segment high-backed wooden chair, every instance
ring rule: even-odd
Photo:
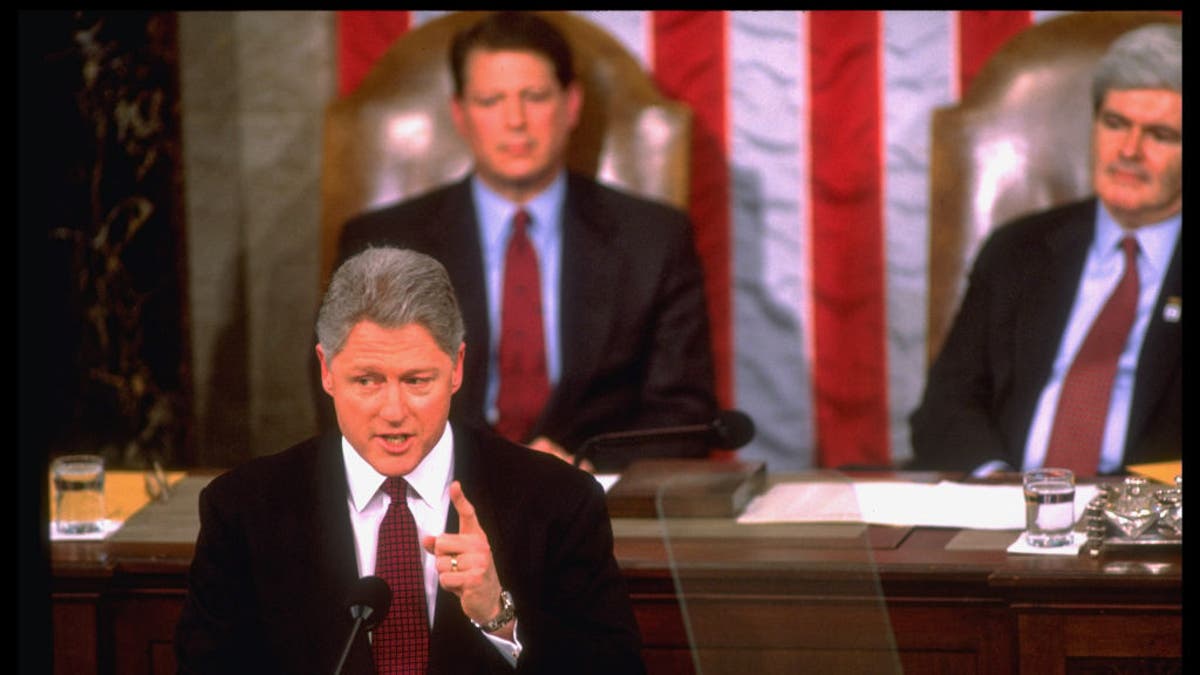
[[[463,176],[471,166],[470,152],[454,130],[449,103],[454,90],[448,62],[448,47],[453,34],[479,18],[479,12],[461,12],[440,17],[402,36],[380,59],[353,93],[332,103],[326,114],[322,185],[321,287],[331,275],[340,229],[349,217],[388,202],[408,197]],[[564,33],[575,53],[577,74],[584,90],[584,103],[578,127],[571,138],[568,162],[570,168],[627,190],[687,209],[692,112],[685,105],[665,98],[635,58],[613,37],[587,20],[561,11],[545,14]]]
[[[958,105],[935,110],[932,121],[928,327],[927,358],[935,358],[957,309],[973,257],[991,228],[1019,215],[1079,199],[1090,194],[1091,71],[1112,41],[1122,33],[1149,22],[1179,22],[1177,15],[1160,12],[1125,12],[1099,11],[1066,14],[1034,26],[1015,36],[987,62]]]

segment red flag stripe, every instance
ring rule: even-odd
[[[340,95],[345,95],[353,91],[366,75],[377,59],[384,54],[393,41],[409,29],[411,21],[410,11],[337,11],[336,18],[338,45],[337,49],[338,89]]]
[[[693,111],[690,199],[690,213],[696,232],[697,247],[704,267],[716,365],[717,393],[722,406],[733,406],[731,304],[732,282],[731,268],[730,177],[728,158],[728,46],[727,12],[655,11],[652,18],[653,70],[656,81],[667,96],[686,103]]]
[[[1009,39],[1034,23],[1032,11],[1000,10],[965,10],[959,12],[958,23],[960,72],[959,77],[960,96],[966,93],[970,84],[988,59]]]
[[[883,245],[881,105],[881,14],[875,11],[819,11],[809,14],[811,187],[812,213],[810,252],[813,284],[814,380],[818,466],[834,467],[846,464],[886,464],[890,461],[885,322],[885,267]]]

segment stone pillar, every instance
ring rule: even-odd
[[[199,464],[226,466],[256,455],[273,453],[317,431],[312,383],[313,324],[319,299],[318,246],[320,207],[320,167],[323,112],[335,93],[333,19],[331,12],[183,12],[179,14],[182,94],[195,401]]]

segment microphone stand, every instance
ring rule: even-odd
[[[636,430],[612,432],[601,434],[588,438],[580,447],[575,456],[574,465],[578,468],[584,460],[590,458],[593,449],[600,447],[606,447],[619,446],[624,444],[676,440],[683,438],[702,437],[712,432],[712,427],[709,423],[689,426],[676,427],[660,430]]]
[[[347,602],[349,611],[354,620],[353,626],[334,671],[334,675],[340,674],[357,635],[365,623],[369,629],[374,627],[386,614],[391,602],[391,592],[386,581],[377,576],[366,576],[357,580],[351,588]]]
[[[608,446],[617,446],[627,444],[650,443],[664,441],[703,440],[715,447],[726,449],[736,449],[748,443],[754,437],[754,424],[749,416],[739,410],[727,410],[721,412],[715,420],[709,423],[652,429],[640,429],[603,433],[586,439],[575,456],[574,465],[578,468],[585,459],[589,459],[594,448]]]
[[[346,660],[360,628],[364,622],[369,612],[359,614],[355,620],[352,630],[346,643],[336,666],[333,672],[334,675],[340,675]]]

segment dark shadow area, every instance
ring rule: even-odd
[[[170,12],[26,14],[43,35],[26,65],[31,95],[39,100],[33,122],[42,132],[21,135],[43,162],[38,180],[46,192],[29,206],[23,234],[46,239],[47,257],[31,281],[48,316],[43,347],[56,356],[43,376],[54,391],[57,422],[45,430],[49,454],[85,451],[103,454],[112,467],[142,468],[155,459],[172,466],[190,464],[190,360],[187,341],[186,262],[183,231],[176,15]]]
[[[18,215],[18,348],[16,354],[19,392],[16,409],[18,437],[17,459],[18,575],[17,672],[49,672],[51,664],[48,546],[44,523],[48,522],[46,467],[47,436],[51,421],[49,395],[66,381],[61,334],[51,322],[47,299],[53,300],[56,289],[61,295],[62,279],[48,289],[44,271],[50,258],[43,220],[57,216],[61,203],[55,200],[50,178],[62,170],[60,147],[72,140],[59,132],[73,108],[69,92],[46,85],[46,81],[62,81],[70,68],[53,54],[66,48],[70,15],[21,13],[18,17]]]

